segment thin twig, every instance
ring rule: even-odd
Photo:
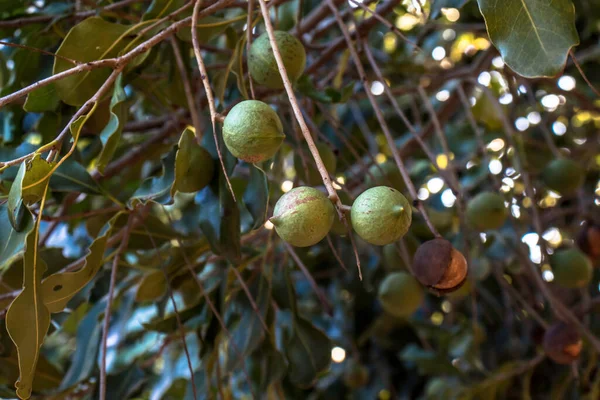
[[[234,201],[237,202],[225,165],[216,131],[216,107],[205,64],[202,57],[201,52],[197,29],[197,25],[203,0],[196,0],[193,11],[191,29],[194,54],[200,71],[200,78],[203,84],[208,103],[210,113],[213,135],[218,156],[228,187]],[[196,132],[196,137],[199,144],[202,138],[202,132]]]
[[[125,229],[122,240],[113,259],[110,280],[108,296],[104,315],[103,330],[101,346],[101,357],[99,394],[100,400],[106,400],[107,378],[107,373],[106,369],[107,359],[108,337],[113,300],[116,283],[118,267],[121,256],[125,251],[128,245],[131,230],[134,219],[134,214],[130,214]]]
[[[201,132],[201,128],[200,119],[192,91],[192,89],[186,68],[179,48],[178,43],[175,37],[171,37],[170,41],[172,46],[175,57],[176,63],[178,67],[183,84],[190,115],[192,119],[192,123],[196,132]]]
[[[0,45],[4,45],[10,47],[20,48],[50,56],[55,57],[70,63],[74,65],[80,65],[81,62],[63,56],[58,54],[41,49],[28,46],[9,42],[4,41],[0,41]]]
[[[347,229],[349,234],[354,251],[360,278],[362,279],[362,275],[358,253],[347,219],[341,208],[342,204],[336,191],[332,184],[329,174],[322,160],[300,108],[294,92],[292,84],[288,76],[284,62],[278,45],[275,39],[274,29],[269,14],[268,8],[265,0],[259,0],[262,13],[266,29],[274,56],[289,100],[293,111],[302,133],[317,167],[331,200],[335,205],[340,219]]]
[[[582,69],[572,49],[570,51],[570,55],[572,59],[574,64],[578,70],[584,80],[588,86],[593,92],[596,96],[600,97],[600,93],[593,85],[589,80],[588,78]]]

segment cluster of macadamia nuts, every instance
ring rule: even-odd
[[[423,285],[433,291],[444,293],[458,289],[465,281],[467,274],[467,264],[464,256],[445,239],[437,238],[420,245],[414,254],[413,274],[402,271],[392,271],[379,286],[378,297],[385,311],[395,317],[407,317],[419,307],[424,297]],[[311,154],[306,145],[294,154],[294,164],[299,180],[308,186],[299,186],[288,191],[281,196],[274,207],[273,216],[269,219],[281,239],[296,247],[306,247],[314,245],[322,240],[330,233],[343,235],[348,232],[337,216],[333,201],[323,192],[313,187],[320,184],[322,176],[312,161],[308,163],[303,156]],[[406,188],[404,180],[394,164],[389,162],[370,168],[366,181],[368,189],[361,193],[343,212],[353,231],[367,243],[379,246],[391,246],[406,234],[412,222],[412,205],[400,191]],[[223,122],[223,137],[226,147],[235,157],[250,163],[259,163],[273,157],[279,149],[285,138],[281,121],[274,109],[261,101],[247,100],[239,103],[230,110]],[[264,33],[256,39],[251,46],[248,62],[250,75],[254,82],[269,89],[284,89],[283,83],[268,35]],[[503,199],[498,195],[486,193],[474,199],[467,214],[485,214],[486,218],[469,218],[478,229],[495,229],[502,225],[506,216]],[[274,37],[279,49],[290,81],[294,83],[304,72],[306,57],[304,47],[295,37],[286,32],[276,31]],[[316,148],[328,173],[335,173],[336,157],[330,146],[318,142]],[[344,203],[352,201],[346,193],[340,193],[340,198]]]

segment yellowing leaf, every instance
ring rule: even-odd
[[[38,234],[38,229],[35,229],[27,236],[23,267],[23,290],[10,305],[6,317],[6,327],[11,339],[17,348],[20,374],[19,379],[16,383],[17,395],[22,399],[28,399],[31,395],[33,380],[41,346],[50,324],[50,313],[42,301],[41,287],[40,283],[46,267],[44,263],[38,256],[37,248]]]

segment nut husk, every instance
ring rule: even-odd
[[[442,238],[436,238],[422,244],[417,250],[414,257],[413,266],[413,273],[418,280],[423,284],[439,294],[451,292],[458,289],[463,284],[466,279],[468,270],[466,259],[459,251],[454,248],[450,242]]]
[[[593,260],[600,258],[600,224],[592,221],[587,221],[582,227],[577,236],[576,241],[577,244],[580,249]]]
[[[543,347],[548,357],[558,364],[569,364],[573,362],[578,358],[582,348],[582,341],[579,334],[575,328],[562,322],[560,322],[553,325],[545,332],[543,340]]]

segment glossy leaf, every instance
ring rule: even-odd
[[[133,199],[145,202],[149,200],[153,200],[163,204],[171,201],[170,191],[175,179],[175,162],[177,151],[177,145],[162,159],[162,174],[159,176],[146,179],[131,198]]]
[[[6,315],[6,328],[18,352],[20,376],[16,384],[18,398],[27,399],[31,395],[36,367],[44,339],[50,325],[50,312],[42,301],[41,282],[46,267],[45,263],[38,258],[37,250],[39,237],[37,232],[34,228],[27,237],[24,258],[23,289],[11,304]]]
[[[490,38],[501,54],[506,64],[519,74],[529,78],[554,76],[561,72],[565,64],[570,49],[580,43],[575,24],[575,9],[572,0],[556,0],[548,2],[541,2],[537,0],[508,0],[500,2],[496,0],[478,0],[479,7],[484,17]]]
[[[178,148],[175,161],[175,178],[171,190],[171,196],[174,196],[175,191],[179,191],[187,193],[196,192],[200,190],[210,183],[215,171],[214,161],[209,152],[197,143],[194,133],[191,129],[186,128],[182,133],[178,144]]]
[[[25,162],[25,174],[22,181],[22,190],[21,195],[25,204],[31,205],[39,201],[43,196],[48,184],[48,179],[56,163],[52,162],[48,162],[37,153],[31,160]]]
[[[104,233],[97,237],[91,245],[86,256],[84,266],[79,270],[72,272],[65,272],[54,274],[44,279],[41,286],[41,294],[45,307],[52,313],[57,313],[63,311],[69,301],[85,286],[92,280],[103,264],[107,242],[112,232],[112,228],[113,218],[104,230]]]
[[[319,374],[329,368],[331,360],[331,342],[327,335],[313,325],[302,317],[296,317],[293,324],[291,336],[285,346],[285,351],[289,366],[289,379],[295,384],[302,387],[307,387],[312,385]]]
[[[138,302],[149,302],[157,300],[164,296],[167,290],[167,283],[163,271],[155,271],[144,276],[140,283],[136,292],[135,300]]]
[[[141,24],[129,26],[109,22],[99,17],[90,17],[77,24],[70,30],[58,49],[57,54],[64,57],[82,62],[89,62],[114,57],[126,46],[137,31],[141,28]],[[90,71],[86,71],[58,80],[55,84],[57,92],[62,101],[70,105],[79,106],[92,97],[109,75],[111,70],[107,68],[98,68]],[[53,73],[57,74],[73,67],[72,64],[60,58],[55,58]]]
[[[102,193],[102,190],[98,183],[96,182],[82,165],[73,159],[68,159],[58,167],[53,173],[50,180],[50,189],[54,191],[65,192],[77,192],[91,194],[98,194]]]
[[[17,231],[21,230],[21,223],[19,216],[23,216],[24,212],[21,208],[24,207],[22,196],[22,184],[26,170],[26,164],[24,161],[20,166],[18,172],[12,185],[8,196],[7,207],[8,218],[13,229]]]
[[[265,223],[267,216],[267,212],[269,197],[269,190],[267,176],[262,170],[255,165],[249,165],[250,173],[250,180],[243,196],[243,202],[252,216],[253,220],[253,224],[251,229],[258,229]]]
[[[27,211],[25,211],[20,222],[20,230],[18,231],[14,229],[9,219],[8,203],[0,204],[0,272],[4,266],[9,264],[20,255],[24,247],[26,237],[30,232],[33,227],[33,220],[31,214]]]
[[[142,20],[147,21],[145,20],[157,19],[169,14],[183,6],[185,2],[184,0],[153,0],[147,10],[144,14]]]
[[[99,136],[102,142],[103,148],[97,160],[97,168],[100,173],[103,173],[106,166],[112,158],[116,150],[120,140],[123,127],[126,119],[127,111],[127,105],[125,104],[126,96],[122,83],[123,77],[121,73],[115,82],[113,93],[110,104],[110,116],[107,124],[102,131]]]
[[[37,112],[54,111],[59,105],[60,101],[54,84],[49,84],[49,85],[39,88],[29,93],[23,106],[23,109],[28,112]]]
[[[257,306],[258,312],[254,310],[244,292],[239,293],[236,303],[239,307],[241,318],[233,331],[228,347],[227,370],[230,371],[244,361],[244,358],[255,350],[262,342],[265,337],[265,331],[260,319],[266,320],[266,316],[270,303],[270,292],[268,282],[262,277],[260,277],[254,287],[250,289]]]

